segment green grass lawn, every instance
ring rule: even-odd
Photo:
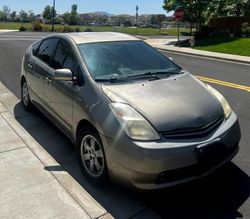
[[[23,23],[13,22],[0,22],[0,29],[6,29],[13,30],[17,30],[23,25],[25,28],[30,29],[31,29],[32,25],[31,23],[25,23],[21,24]]]
[[[208,51],[224,53],[233,54],[237,55],[250,56],[250,38],[241,38],[231,37],[227,36],[229,37],[214,37],[206,39],[198,40],[196,44],[195,49],[205,50]]]
[[[177,34],[177,28],[172,28],[168,29],[162,28],[160,33],[158,28],[138,28],[136,32],[136,28],[130,27],[121,27],[101,26],[68,26],[72,29],[79,28],[81,32],[82,30],[83,32],[86,28],[90,28],[94,31],[98,32],[105,31],[112,31],[130,34],[135,35],[133,34],[144,35],[172,35],[176,36]],[[27,23],[7,22],[0,22],[0,29],[4,29],[17,30],[23,25],[27,30],[32,30],[32,25],[31,23]],[[180,29],[180,34],[183,35],[189,35],[189,29],[181,28]],[[55,30],[61,33],[64,27],[63,25],[55,25]],[[51,30],[51,25],[43,25],[44,29],[48,30],[47,31]]]

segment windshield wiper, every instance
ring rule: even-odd
[[[127,78],[112,77],[110,78],[95,78],[95,81],[98,82],[108,82],[112,83],[121,82],[125,82],[132,81]]]
[[[159,74],[157,75],[162,74],[166,74],[171,76],[172,75],[181,74],[185,72],[186,71],[182,70],[178,72],[176,71],[159,71],[151,72],[147,72],[147,74],[154,74],[156,75]]]
[[[157,75],[156,77],[156,74],[149,72],[145,72],[147,73],[140,74],[130,75],[126,77],[130,78],[134,78],[132,79],[137,78],[147,78],[160,79]]]
[[[112,83],[121,82],[127,82],[132,80],[130,79],[141,78],[152,78],[152,80],[158,80],[162,78],[156,75],[160,75],[163,74],[169,76],[167,77],[171,77],[173,75],[180,74],[186,72],[183,70],[179,71],[181,72],[165,71],[151,71],[140,74],[136,74],[128,75],[125,77],[117,77],[117,75],[115,75],[110,78],[95,78],[95,81],[98,82],[108,82]]]
[[[166,71],[150,71],[145,73],[132,75],[129,75],[128,78],[146,77],[152,77],[157,79],[161,79],[156,75],[165,74],[163,75],[168,75],[169,77],[173,75],[184,73],[184,72],[182,69],[180,72]]]

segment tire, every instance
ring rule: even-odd
[[[21,100],[23,107],[26,111],[31,111],[33,106],[31,101],[30,99],[28,87],[27,82],[25,79],[23,79],[21,85]]]
[[[92,129],[86,129],[86,128],[80,130],[77,137],[77,150],[78,160],[82,171],[85,177],[92,183],[99,186],[104,186],[107,184],[108,178],[108,173],[106,160],[105,153],[103,147],[102,142],[98,133]]]

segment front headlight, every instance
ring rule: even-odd
[[[223,108],[226,119],[229,117],[232,111],[232,110],[229,104],[222,94],[221,94],[215,89],[210,86],[211,85],[206,84],[207,87],[209,92],[216,97],[221,104]]]
[[[120,123],[123,129],[127,135],[131,138],[135,140],[142,140],[146,141],[153,140],[159,140],[160,138],[156,131],[154,129],[146,119],[134,109],[130,106],[126,104],[122,103],[114,102],[109,104],[111,105],[110,106],[112,111]]]

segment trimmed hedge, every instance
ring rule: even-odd
[[[250,16],[246,16],[242,17],[222,17],[212,18],[209,22],[209,26],[218,32],[228,32],[232,33],[236,36],[239,36],[241,33],[241,28],[243,23],[249,23],[250,25]]]
[[[19,29],[19,31],[26,31],[27,29],[23,26],[22,25]]]

